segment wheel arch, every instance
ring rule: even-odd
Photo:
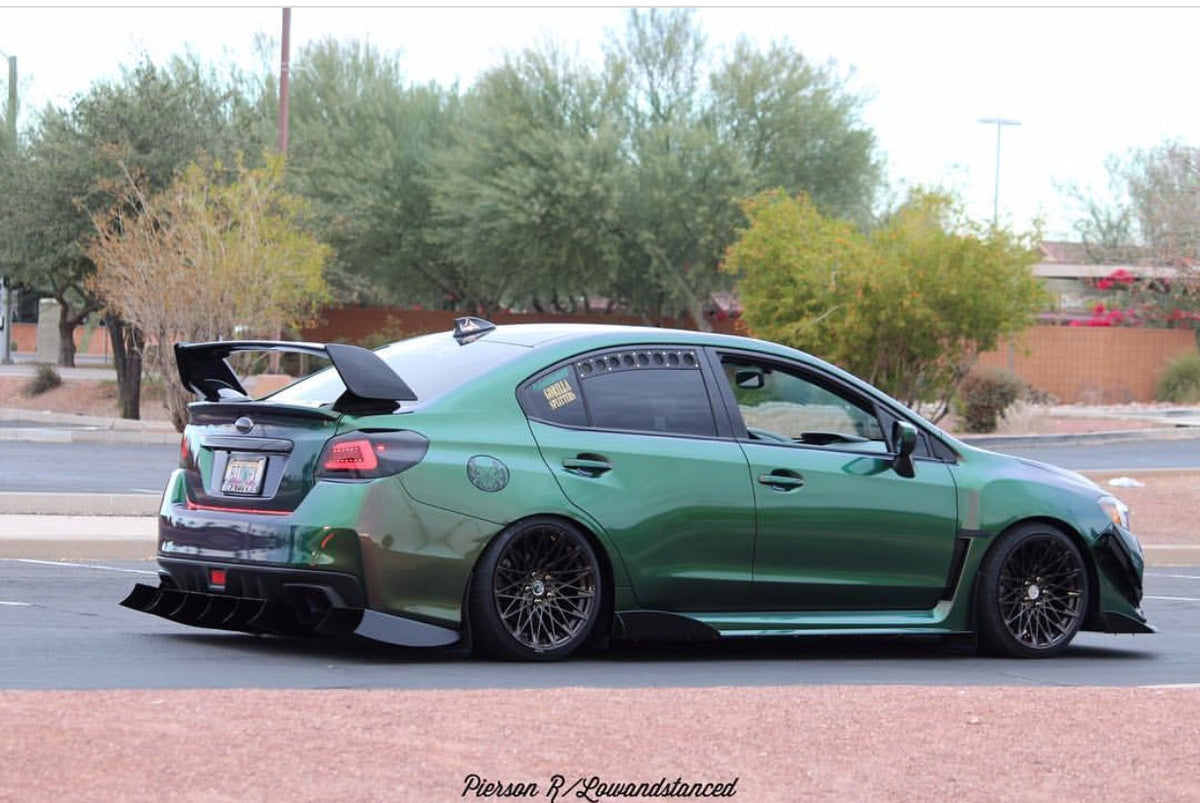
[[[611,634],[615,619],[615,592],[616,582],[613,558],[607,545],[588,524],[578,519],[558,512],[527,514],[507,523],[484,542],[472,566],[463,590],[463,629],[469,640],[471,627],[468,602],[475,582],[479,564],[495,539],[512,528],[535,519],[562,522],[572,526],[580,531],[588,542],[597,558],[605,592],[602,596],[602,606],[590,642],[603,643]]]
[[[1019,527],[1032,524],[1050,526],[1067,536],[1079,552],[1083,561],[1087,574],[1088,590],[1088,606],[1085,616],[1084,627],[1099,614],[1099,575],[1093,553],[1083,536],[1075,527],[1062,519],[1044,515],[1034,515],[1016,520],[998,532],[984,552],[975,568],[974,577],[974,584],[977,588],[986,558],[1006,534]],[[973,604],[972,617],[972,626],[976,631],[979,626],[978,618],[979,612]]]

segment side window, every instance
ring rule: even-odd
[[[520,404],[528,417],[553,424],[582,427],[588,425],[588,417],[580,393],[578,380],[573,366],[565,366],[550,371],[536,378],[522,387],[518,394]]]
[[[855,400],[801,375],[769,364],[725,356],[722,366],[746,427],[752,439],[814,445],[840,445],[857,450],[886,451],[887,447],[883,429],[874,413]]]
[[[584,380],[583,387],[592,416],[592,424],[595,428],[634,431],[705,436],[716,436],[716,429],[711,408],[700,370],[646,368],[635,370],[595,375]]]
[[[552,424],[610,430],[715,437],[717,430],[699,359],[695,352],[686,350],[632,349],[589,356],[570,365],[550,370],[527,383],[519,391],[520,402],[528,417]]]

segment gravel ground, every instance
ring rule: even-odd
[[[0,801],[330,801],[446,801],[485,796],[467,789],[471,774],[498,784],[537,784],[534,800],[651,800],[649,796],[584,795],[570,785],[582,778],[608,784],[673,782],[720,784],[744,801],[851,800],[1081,801],[1094,800],[1185,801],[1200,799],[1195,767],[1200,749],[1200,690],[1169,689],[832,687],[638,690],[558,689],[539,691],[398,691],[12,692],[0,696]],[[555,774],[563,777],[554,798]]]
[[[1200,471],[1178,470],[1160,470],[1156,471],[1135,471],[1123,473],[1103,472],[1083,472],[1130,506],[1130,525],[1144,545],[1171,545],[1200,544],[1200,528],[1194,515],[1195,511],[1200,510]],[[1143,484],[1143,487],[1114,487],[1109,485],[1109,480],[1126,476]]]

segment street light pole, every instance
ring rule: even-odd
[[[11,354],[11,344],[13,336],[13,324],[10,306],[11,298],[8,276],[0,276],[0,363],[9,364],[13,362]],[[17,69],[17,57],[0,52],[0,56],[4,56],[8,63],[8,87],[7,124],[10,146],[15,152],[18,146],[17,137],[17,112],[18,108]]]
[[[993,227],[998,227],[998,210],[1000,167],[1000,157],[1001,131],[1003,126],[1017,126],[1021,125],[1020,121],[1004,118],[994,117],[992,118],[982,118],[977,121],[982,124],[996,125],[996,133],[995,164],[993,210]]]
[[[1001,133],[1003,126],[1018,126],[1022,124],[1018,121],[1006,118],[994,117],[992,118],[982,118],[977,121],[982,124],[996,125],[996,133],[995,165],[994,180],[993,215],[993,233],[998,229],[998,207],[999,193]],[[1010,339],[1008,353],[1008,369],[1011,373],[1015,368],[1015,345]]]

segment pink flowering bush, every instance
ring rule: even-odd
[[[1112,327],[1117,326],[1138,327],[1187,328],[1200,329],[1200,278],[1194,275],[1184,274],[1174,278],[1147,277],[1141,278],[1122,267],[1095,281],[1095,288],[1107,294],[1108,298],[1095,304],[1090,311],[1090,317],[1071,321],[1070,326]]]

